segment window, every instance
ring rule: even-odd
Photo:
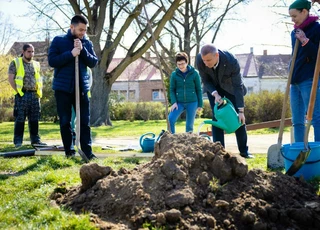
[[[125,98],[123,99],[127,100],[127,90],[120,90],[119,97],[120,98]]]
[[[254,89],[253,87],[247,87],[247,93],[249,94],[253,93]]]
[[[124,101],[135,101],[135,94],[136,96],[135,92],[137,91],[133,90],[129,90],[129,92],[126,90],[112,90],[111,93],[115,96],[117,100]]]
[[[152,92],[152,100],[155,101],[163,101],[164,99],[164,94],[162,89],[153,89]]]
[[[135,90],[129,90],[128,100],[130,101],[134,101],[135,99]]]

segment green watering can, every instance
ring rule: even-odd
[[[219,128],[224,130],[227,134],[232,133],[236,131],[242,124],[239,122],[238,115],[231,101],[228,99],[224,97],[223,100],[224,100],[223,104],[219,105],[219,103],[216,103],[214,107],[214,111],[215,117],[217,121],[207,120],[203,121],[199,128],[199,132],[200,134],[200,129],[202,125],[207,124],[212,125]]]

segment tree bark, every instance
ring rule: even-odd
[[[91,125],[97,127],[97,126],[106,125],[112,125],[108,111],[108,104],[109,92],[110,94],[112,84],[109,84],[109,83],[104,76],[105,76],[106,68],[101,67],[101,64],[95,68],[93,72],[93,83],[91,93],[91,99],[90,110],[91,116],[90,121],[91,119]]]

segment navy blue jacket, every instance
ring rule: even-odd
[[[315,69],[317,54],[320,38],[320,24],[317,22],[313,22],[302,30],[305,32],[307,38],[309,38],[309,42],[304,46],[299,45],[296,59],[293,71],[292,76],[291,84],[300,83],[306,80],[313,78]],[[294,30],[291,34],[292,47],[296,46],[295,45],[295,39],[296,41]]]
[[[49,65],[54,68],[54,77],[52,87],[53,90],[57,90],[72,93],[75,89],[75,59],[71,52],[74,47],[74,38],[69,28],[67,35],[56,36],[53,40],[50,46],[48,58]],[[89,74],[86,67],[94,68],[97,63],[98,59],[93,49],[92,42],[85,38],[81,39],[83,48],[80,53],[79,58],[79,70],[80,92],[87,93],[90,89],[89,78]]]

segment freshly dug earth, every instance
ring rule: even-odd
[[[103,167],[93,163],[84,165],[80,170],[82,184],[62,192],[58,189],[51,197],[59,205],[67,206],[77,213],[86,211],[92,213],[92,219],[100,229],[138,229],[144,226],[162,227],[162,229],[254,229],[258,230],[271,229],[320,229],[320,200],[311,187],[307,183],[281,173],[269,173],[258,170],[252,170],[248,172],[248,167],[244,159],[236,155],[226,152],[220,143],[213,143],[195,134],[188,133],[171,135],[167,131],[155,146],[155,155],[151,162],[139,166],[132,170],[121,169],[117,172],[108,167]]]

